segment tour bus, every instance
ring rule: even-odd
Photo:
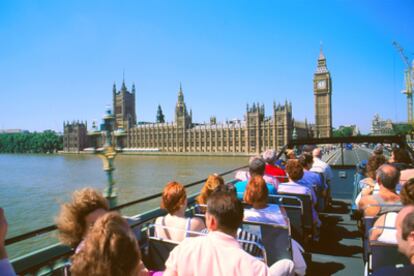
[[[391,148],[395,147],[406,148],[413,157],[413,152],[402,136],[361,136],[357,137],[308,139],[304,140],[293,140],[278,153],[278,159],[285,159],[284,154],[287,149],[294,149],[297,154],[314,147],[333,148],[321,158],[328,163],[335,159],[335,164],[330,163],[334,178],[327,183],[330,195],[319,213],[322,224],[318,241],[310,229],[312,224],[311,201],[307,195],[291,194],[279,194],[274,197],[269,197],[269,201],[278,204],[286,217],[287,225],[274,225],[269,228],[259,224],[262,231],[272,231],[272,235],[267,235],[268,238],[263,240],[263,246],[259,258],[268,265],[282,258],[292,258],[292,238],[297,241],[305,248],[305,259],[307,263],[307,275],[331,275],[337,273],[343,275],[357,275],[370,274],[381,267],[408,263],[407,258],[398,252],[396,244],[390,244],[369,240],[369,234],[375,218],[355,215],[352,204],[359,189],[358,183],[362,176],[358,168],[362,160],[368,159],[373,153],[372,148],[352,145],[373,144],[379,143]],[[164,210],[157,208],[149,211],[128,217],[128,221],[139,242],[145,265],[154,270],[161,271],[165,268],[164,264],[170,251],[178,244],[172,241],[157,238],[153,232],[155,218],[167,214]],[[57,243],[50,246],[10,260],[17,274],[22,275],[70,275],[70,256],[75,253],[73,248]],[[56,225],[46,225],[42,228],[24,234],[8,238],[5,243],[8,246],[33,239],[42,235],[56,235]],[[152,195],[119,205],[112,209],[122,212],[127,209],[133,210],[151,200],[160,199],[161,193]],[[196,193],[188,197],[187,216],[204,216],[195,202]],[[222,172],[221,176],[233,176],[236,171],[247,169],[247,163],[246,166]],[[185,188],[202,186],[206,179],[202,179],[193,183],[187,183]],[[237,180],[229,180],[228,185],[234,184]]]

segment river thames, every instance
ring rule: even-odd
[[[23,154],[0,154],[0,166],[1,170],[0,185],[2,190],[0,194],[0,206],[4,208],[9,225],[8,237],[12,237],[53,223],[61,204],[69,200],[73,191],[85,187],[92,187],[102,191],[106,186],[107,181],[105,173],[102,168],[102,162],[97,156],[89,155],[45,155]],[[163,187],[169,181],[174,180],[187,184],[205,178],[210,174],[223,172],[247,164],[247,157],[211,157],[189,156],[154,156],[120,155],[116,157],[114,175],[118,197],[118,204],[127,202],[153,194],[161,192]],[[9,254],[11,258],[18,256],[31,251],[35,248],[56,242],[55,233],[50,237],[44,236],[8,247]],[[154,200],[138,207],[126,210],[123,214],[132,215],[159,206],[159,200]],[[199,190],[202,186],[197,186],[188,192],[189,193]],[[228,179],[235,174],[231,174]]]

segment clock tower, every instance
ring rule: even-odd
[[[331,102],[332,88],[332,84],[331,77],[326,65],[326,59],[324,55],[321,46],[320,53],[318,59],[318,64],[315,74],[314,72],[313,84],[315,108],[315,138],[324,138],[332,136],[332,106]]]

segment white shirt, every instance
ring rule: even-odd
[[[309,170],[311,171],[321,173],[323,173],[325,177],[325,180],[327,180],[331,181],[333,178],[333,174],[331,169],[329,165],[325,162],[320,159],[321,158],[314,157],[313,160],[313,164],[311,169]]]

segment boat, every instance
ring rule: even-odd
[[[407,149],[414,156],[413,151],[403,136],[358,136],[348,137],[294,140],[282,148],[278,155],[278,159],[282,158],[286,149],[293,149],[297,154],[303,151],[305,147],[318,146],[324,150],[326,159],[333,171],[334,177],[329,187],[331,198],[330,202],[323,211],[319,213],[322,223],[319,242],[315,242],[307,237],[304,220],[308,211],[305,199],[299,196],[287,197],[280,197],[274,201],[287,210],[287,215],[290,223],[286,232],[290,240],[295,234],[295,226],[303,230],[302,236],[305,249],[305,257],[308,266],[307,275],[363,275],[365,264],[367,264],[368,274],[383,266],[388,265],[394,260],[390,256],[399,255],[396,245],[386,245],[376,244],[377,251],[372,250],[367,252],[366,245],[370,243],[364,238],[364,234],[358,227],[358,221],[362,219],[355,216],[355,208],[352,203],[355,196],[358,177],[357,165],[372,154],[374,146],[379,143],[388,148],[396,146]],[[69,247],[58,243],[10,260],[17,274],[22,275],[67,275],[70,265],[69,260],[74,251]],[[129,217],[128,222],[136,235],[145,257],[144,261],[148,264],[153,265],[157,263],[154,258],[166,258],[168,254],[168,246],[154,242],[149,235],[150,229],[156,218],[166,214],[164,210],[157,208],[152,210]],[[57,229],[55,225],[50,225],[33,231],[6,239],[6,246],[29,240],[40,235],[49,234]],[[127,208],[134,208],[148,201],[161,198],[162,192],[136,200],[111,208],[121,212]],[[197,206],[195,201],[196,193],[188,197],[187,215],[197,215]],[[246,169],[248,165],[220,173],[224,176],[231,175],[240,170]],[[203,179],[185,185],[186,188],[202,185],[207,179]],[[228,184],[233,184],[238,180],[232,180]],[[265,249],[270,245],[265,243]],[[150,250],[155,248],[160,250]]]

